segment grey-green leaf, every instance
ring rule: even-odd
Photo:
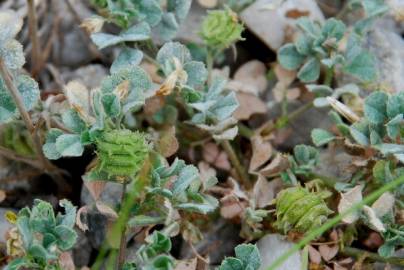
[[[364,113],[369,122],[375,124],[379,124],[384,123],[385,119],[386,121],[387,113],[386,108],[387,104],[388,96],[386,93],[382,92],[374,92],[368,96],[365,100],[364,109]]]
[[[316,146],[321,146],[326,144],[330,142],[335,139],[335,136],[331,133],[325,130],[316,128],[317,129],[313,129],[311,133],[311,137],[313,142]]]
[[[80,135],[72,134],[63,134],[56,139],[56,150],[63,156],[70,157],[74,157],[81,156],[84,150],[84,148],[82,144],[81,143]]]
[[[318,79],[320,75],[320,70],[321,66],[319,60],[313,57],[308,60],[300,69],[297,75],[299,79],[303,82],[312,82],[318,80]]]
[[[297,50],[294,44],[287,44],[285,45],[279,49],[278,54],[278,59],[280,64],[286,69],[291,70],[295,70],[299,68],[303,63],[305,59],[305,56],[301,55]]]

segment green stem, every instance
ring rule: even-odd
[[[340,252],[343,254],[351,257],[358,258],[364,256],[374,261],[382,262],[391,264],[393,265],[404,266],[404,258],[392,257],[385,258],[375,253],[370,252],[355,248],[350,247],[346,247]]]
[[[301,249],[310,242],[330,229],[340,222],[343,218],[352,213],[358,210],[364,206],[374,201],[386,192],[392,190],[402,184],[404,184],[404,176],[402,176],[383,186],[369,195],[365,197],[362,201],[358,203],[353,205],[352,207],[329,220],[324,224],[318,228],[310,232],[300,241],[290,249],[282,255],[275,260],[266,270],[276,270],[280,266],[293,254]]]
[[[332,68],[328,68],[326,71],[325,77],[324,80],[324,85],[331,86],[333,80],[334,74],[334,69]]]
[[[210,49],[207,50],[206,59],[206,63],[208,75],[207,77],[207,81],[208,85],[210,85],[212,80],[212,74],[214,62],[213,55]]]
[[[240,123],[238,124],[239,134],[242,136],[248,139],[249,139],[254,136],[254,131],[252,130],[247,126],[242,123]]]

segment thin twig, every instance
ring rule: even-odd
[[[35,168],[42,169],[43,169],[42,164],[37,160],[20,155],[9,149],[5,147],[1,146],[0,147],[0,155],[4,156],[5,158],[21,162],[25,163]]]
[[[38,69],[41,64],[42,60],[41,51],[40,45],[38,37],[38,30],[37,21],[36,10],[34,4],[34,0],[27,0],[28,6],[28,21],[29,33],[32,46],[31,57],[31,73],[35,78],[35,76],[39,70]]]

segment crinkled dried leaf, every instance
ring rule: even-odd
[[[86,205],[84,206],[83,206],[77,211],[76,220],[76,224],[78,228],[84,232],[88,230],[89,230],[89,228],[87,224],[82,222],[81,216],[84,215],[86,215],[88,212],[88,206]]]
[[[118,217],[118,215],[115,210],[114,211],[111,207],[100,201],[97,201],[96,203],[96,207],[100,212],[101,213],[106,216],[113,219],[117,219]]]
[[[98,201],[99,198],[103,191],[105,187],[106,183],[105,181],[84,181],[84,184],[90,193],[94,201]]]
[[[248,120],[252,115],[257,114],[263,114],[268,111],[266,110],[268,109],[266,105],[261,99],[254,95],[246,93],[240,93],[240,92],[236,94],[236,95],[239,105],[233,115],[236,119],[241,120]]]
[[[365,215],[367,216],[370,227],[379,232],[383,232],[386,231],[386,228],[385,228],[383,223],[382,222],[377,216],[375,212],[372,208],[368,206],[364,206],[363,209]]]
[[[320,245],[319,248],[319,252],[324,259],[325,261],[329,261],[334,258],[337,254],[339,250],[339,246],[337,245],[330,245],[332,246],[326,245]]]
[[[274,187],[265,177],[260,174],[259,174],[256,182],[253,189],[253,199],[255,200],[257,209],[258,208],[263,208],[271,204],[271,203],[275,197],[275,192]]]
[[[272,155],[273,151],[273,149],[272,144],[268,142],[263,140],[264,139],[260,136],[255,136],[251,139],[252,149],[252,155],[249,167],[249,171],[252,172],[254,171],[269,160]]]
[[[362,201],[362,192],[363,186],[359,185],[356,186],[345,193],[341,193],[341,197],[340,201],[338,205],[338,213],[342,213],[346,211],[354,205]],[[359,215],[358,211],[345,216],[342,220],[342,221],[348,224],[354,223],[355,221],[359,219]]]
[[[371,207],[375,213],[377,217],[381,217],[380,218],[388,214],[388,213],[392,213],[395,201],[395,199],[394,195],[388,192],[387,192],[382,195],[373,203]]]
[[[286,156],[279,153],[278,153],[272,161],[266,166],[259,171],[263,176],[269,176],[277,174],[285,170],[289,167],[289,162]]]

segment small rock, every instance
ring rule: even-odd
[[[342,151],[321,150],[319,160],[321,160],[315,170],[318,174],[327,176],[334,177],[342,181],[347,181],[351,179],[352,175],[348,167],[352,165],[352,158],[353,157]]]
[[[285,238],[278,234],[269,234],[259,240],[257,244],[261,257],[262,261],[261,268],[260,266],[259,270],[266,270],[275,260],[281,256],[291,248],[295,245],[295,244],[284,239]],[[302,263],[301,254],[298,252],[296,252],[285,261],[282,265],[277,268],[277,270],[298,270],[302,269]]]
[[[74,264],[75,262],[76,267],[83,267],[88,265],[90,261],[91,253],[91,246],[87,238],[84,233],[80,230],[76,230],[76,231],[78,235],[77,241],[74,247],[72,252],[73,254]]]
[[[119,204],[120,202],[122,191],[122,184],[111,182],[106,182],[106,184],[99,198],[99,200],[103,202],[103,203],[112,207],[113,207]],[[95,202],[87,188],[84,185],[81,194],[81,201],[83,205],[91,205],[95,203]]]
[[[281,2],[282,1],[264,0],[259,0],[247,8],[242,12],[240,17],[247,27],[265,43],[270,48],[275,51],[281,47],[287,38],[288,28],[294,28],[294,25],[297,18],[301,16],[308,16],[313,19],[322,22],[324,21],[324,16],[314,0],[288,0]]]
[[[202,43],[202,41],[198,34],[199,31],[203,20],[207,12],[206,9],[194,2],[192,5],[188,15],[184,22],[181,24],[179,29],[177,33],[177,37],[176,38],[182,41],[188,42],[199,43],[197,44]]]

